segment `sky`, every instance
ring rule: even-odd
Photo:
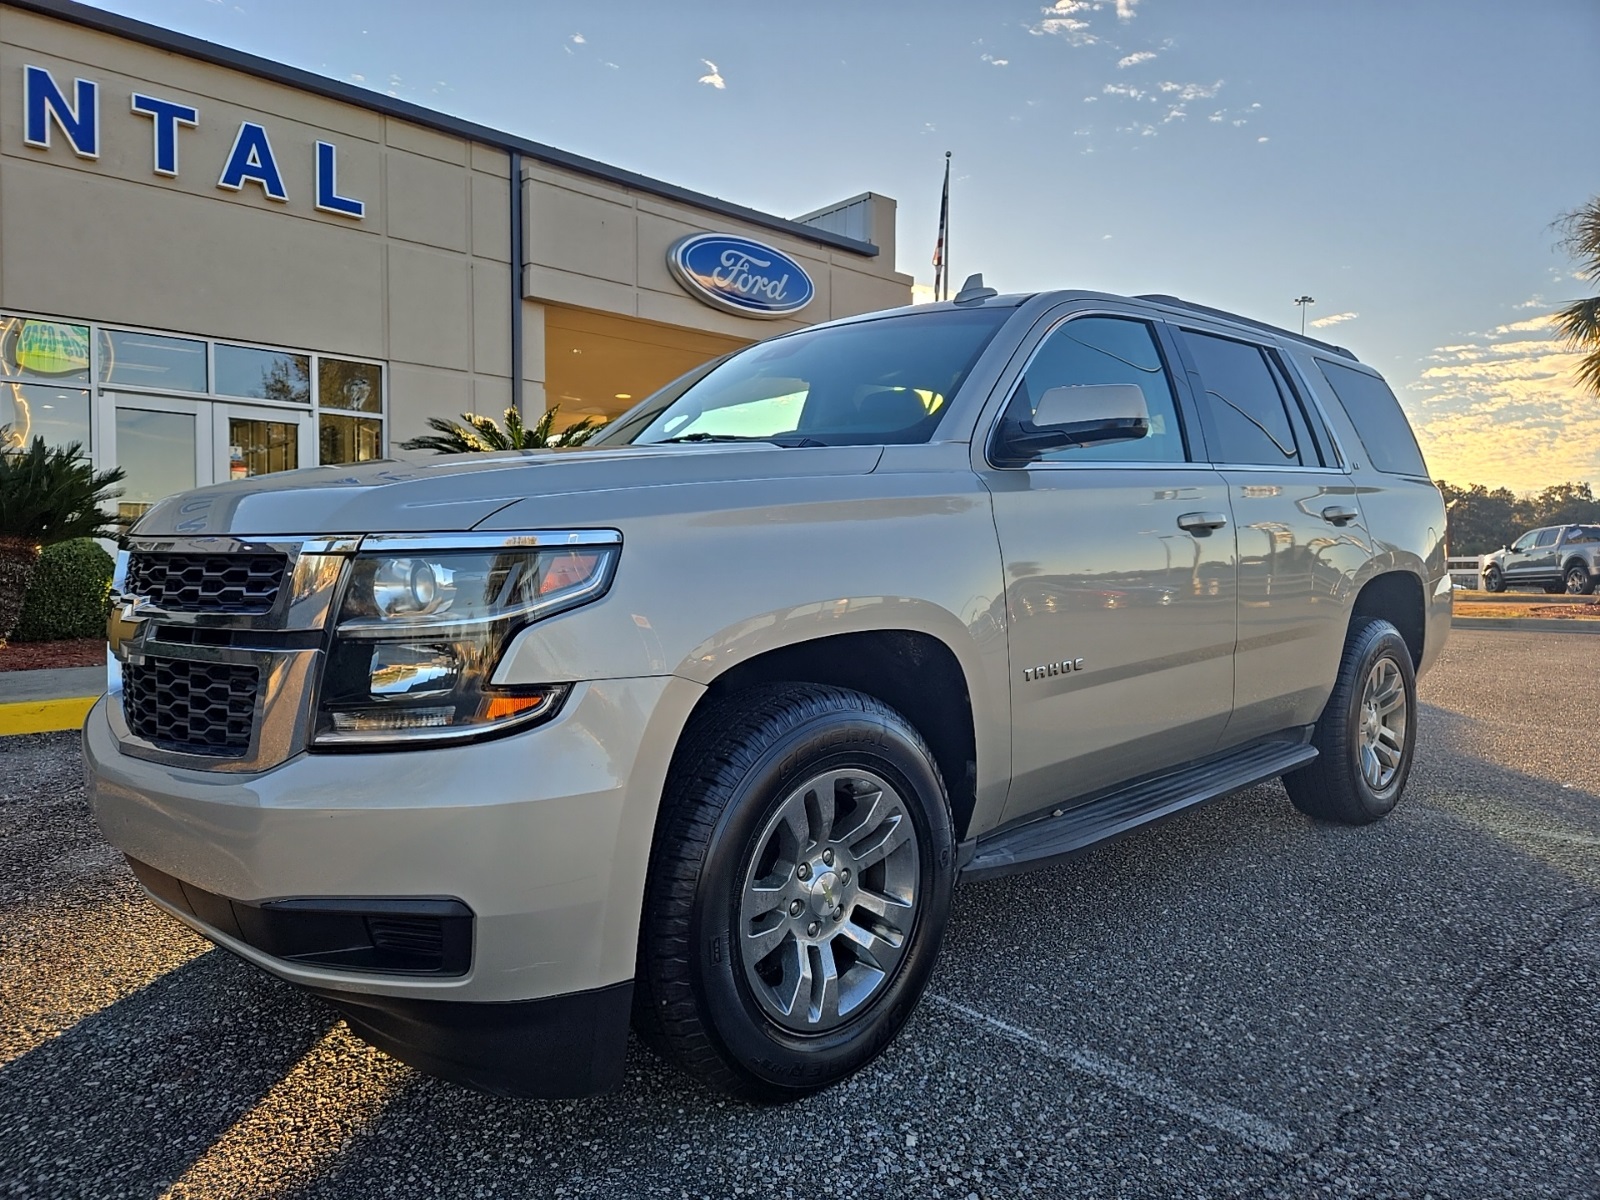
[[[681,0],[653,5],[532,0],[102,0],[100,6],[765,211],[792,217],[869,189],[899,201],[897,268],[930,285],[944,152],[952,153],[950,260],[955,283],[974,270],[1003,292],[1065,288],[1168,293],[1297,329],[1305,294],[1308,332],[1348,347],[1387,376],[1414,423],[1436,478],[1530,491],[1567,480],[1600,483],[1600,398],[1581,394],[1547,317],[1558,304],[1594,292],[1559,248],[1553,220],[1600,193],[1600,130],[1592,103],[1600,66],[1600,0],[994,0]]]

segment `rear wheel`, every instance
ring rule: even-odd
[[[814,685],[772,685],[734,696],[697,718],[671,774],[646,893],[636,988],[637,1026],[654,1048],[691,1074],[724,1091],[765,1102],[796,1098],[841,1080],[877,1057],[907,1020],[934,966],[948,913],[953,882],[953,832],[945,789],[931,753],[915,729],[897,711],[861,693]]]
[[[1498,567],[1491,565],[1484,572],[1484,587],[1487,592],[1494,593],[1502,593],[1505,589],[1505,583],[1503,575]]]
[[[1347,824],[1364,824],[1377,820],[1393,809],[1404,789],[1411,765],[1416,725],[1415,677],[1409,647],[1390,622],[1371,618],[1351,627],[1334,687],[1312,738],[1320,756],[1307,766],[1283,777],[1286,789],[1295,807],[1315,818]]]
[[[1568,566],[1564,576],[1565,590],[1568,594],[1579,595],[1587,595],[1593,592],[1595,585],[1594,579],[1590,574],[1586,565],[1580,562],[1576,562]]]

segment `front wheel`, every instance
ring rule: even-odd
[[[1415,676],[1410,651],[1402,636],[1389,621],[1370,619],[1355,623],[1349,632],[1334,686],[1312,739],[1320,755],[1309,765],[1282,777],[1291,800],[1299,810],[1315,818],[1346,824],[1366,824],[1377,820],[1393,809],[1405,787],[1412,761],[1416,724]]]
[[[1491,565],[1485,570],[1483,578],[1485,591],[1492,593],[1502,593],[1506,587],[1503,575],[1499,568]]]
[[[1566,570],[1564,578],[1565,590],[1568,594],[1579,595],[1587,595],[1593,592],[1596,583],[1584,563],[1574,563]]]
[[[647,885],[636,984],[636,1021],[641,1033],[664,1057],[720,1090],[763,1102],[793,1099],[836,1083],[877,1057],[906,1022],[932,970],[948,916],[953,880],[954,841],[947,794],[930,750],[905,718],[875,698],[844,689],[796,684],[766,686],[731,697],[695,720],[671,772]]]

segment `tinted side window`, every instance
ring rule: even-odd
[[[1428,477],[1427,467],[1410,426],[1393,393],[1381,378],[1327,361],[1318,359],[1319,368],[1354,424],[1371,465],[1381,472]]]
[[[1536,548],[1542,548],[1551,546],[1555,543],[1559,530],[1555,529],[1547,529],[1539,533],[1535,545]]]
[[[1226,463],[1280,465],[1303,462],[1284,400],[1263,349],[1253,345],[1185,330],[1183,336],[1201,376],[1219,443],[1213,450],[1212,459]]]
[[[1581,543],[1586,544],[1600,542],[1600,527],[1592,526],[1575,526],[1570,528],[1566,539],[1569,544]]]
[[[1517,539],[1512,545],[1510,549],[1517,551],[1526,551],[1532,548],[1536,534],[1534,533],[1528,533]]]
[[[1113,461],[1134,462],[1183,462],[1187,458],[1173,390],[1151,326],[1139,320],[1105,317],[1083,317],[1067,321],[1049,335],[1029,365],[1006,410],[1006,422],[1031,420],[1040,397],[1052,388],[1107,384],[1134,384],[1141,389],[1149,412],[1150,428],[1146,438],[1051,450],[1041,454],[1040,461],[1081,462]]]

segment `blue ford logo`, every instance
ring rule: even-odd
[[[804,308],[815,296],[815,285],[800,264],[782,252],[757,241],[737,236],[718,234],[696,234],[679,239],[668,251],[668,263],[674,275],[690,294],[708,305],[749,317],[774,318],[793,314]]]

